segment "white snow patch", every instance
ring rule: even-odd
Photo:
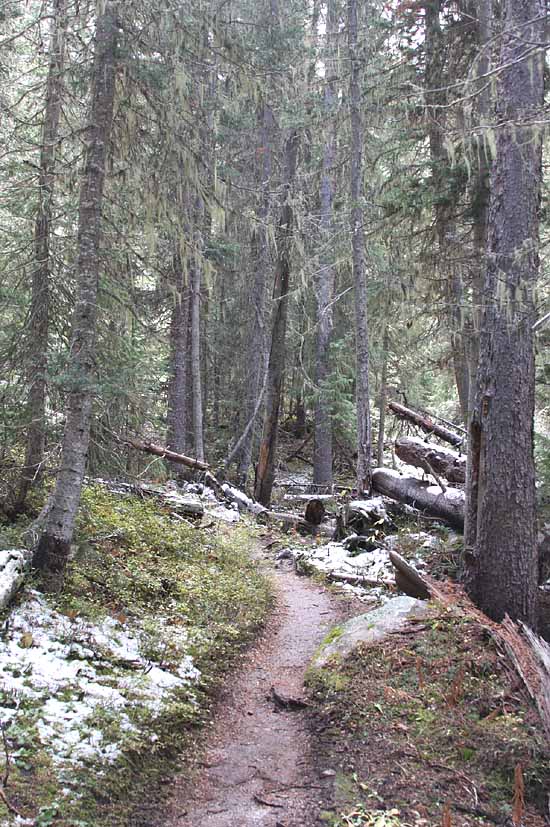
[[[214,508],[207,508],[205,512],[206,516],[213,517],[224,522],[231,523],[239,522],[240,518],[239,511],[235,508],[228,508],[222,505],[220,505]]]
[[[171,672],[160,663],[153,663],[141,652],[146,639],[145,630],[138,625],[123,624],[114,618],[107,618],[96,625],[78,618],[72,619],[52,609],[40,593],[30,591],[21,605],[12,611],[4,637],[0,641],[0,721],[7,723],[19,717],[23,699],[30,700],[39,736],[55,764],[65,768],[95,760],[110,764],[120,755],[125,733],[135,730],[128,713],[135,702],[156,715],[174,688],[192,685],[200,676],[190,655],[184,651],[188,644],[186,630],[158,621],[158,635],[177,655],[177,664]],[[101,729],[101,716],[105,716],[115,725],[109,727],[107,736]],[[190,688],[190,699],[193,703],[193,694]]]
[[[22,584],[29,566],[31,558],[31,552],[25,549],[0,550],[0,608],[5,608],[12,599]]]

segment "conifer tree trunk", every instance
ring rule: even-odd
[[[535,626],[537,613],[537,567],[535,473],[533,449],[534,387],[534,350],[533,346],[534,296],[538,271],[538,239],[542,165],[542,114],[544,87],[544,54],[539,45],[545,42],[544,0],[507,0],[500,58],[495,159],[492,173],[489,215],[488,256],[483,295],[483,308],[476,400],[469,427],[468,479],[468,544],[465,548],[468,588],[474,600],[491,618],[500,619],[506,614]]]
[[[44,587],[53,590],[60,588],[71,544],[88,454],[95,375],[95,352],[98,284],[99,279],[102,208],[106,168],[113,117],[117,60],[116,56],[118,35],[117,14],[118,3],[107,0],[96,21],[90,119],[88,127],[88,141],[79,204],[77,274],[77,294],[74,312],[69,364],[69,386],[65,414],[66,418],[60,463],[55,487],[50,499],[48,512],[34,556],[34,565],[41,570]]]
[[[386,408],[388,398],[387,387],[387,377],[389,344],[389,326],[387,321],[384,328],[383,343],[383,356],[380,386],[379,413],[378,442],[377,440],[377,467],[383,467],[384,461],[385,422]]]
[[[483,284],[487,262],[487,245],[490,193],[490,183],[491,161],[487,132],[490,128],[492,99],[491,91],[483,77],[490,69],[490,49],[489,45],[492,33],[492,10],[493,0],[480,0],[477,11],[477,38],[480,54],[476,67],[480,87],[476,103],[477,107],[477,125],[479,130],[476,142],[477,158],[477,174],[473,182],[473,191],[471,196],[474,209],[474,255],[472,279],[472,297],[471,328],[469,332],[469,413],[475,409],[477,385],[477,375],[479,360],[479,345],[482,311]],[[468,548],[475,546],[477,526],[477,497],[466,499],[465,516],[464,545]],[[467,487],[472,484],[467,479]],[[474,470],[471,465],[467,470]]]
[[[334,55],[337,30],[337,15],[334,0],[328,0],[326,28],[327,43],[325,64],[326,68],[323,111],[328,125],[324,148],[320,192],[321,215],[320,220],[320,240],[322,251],[320,264],[315,280],[317,315],[315,378],[316,390],[314,418],[314,453],[313,482],[319,486],[331,486],[333,482],[332,460],[333,456],[331,399],[326,387],[326,381],[330,371],[329,352],[333,326],[332,302],[334,297],[335,277],[333,246],[333,207],[336,148],[336,69]]]
[[[190,271],[190,288],[191,292],[190,303],[191,366],[193,431],[195,457],[202,462],[204,458],[203,411],[201,358],[201,271],[199,262],[193,261]]]
[[[170,380],[168,390],[167,419],[167,447],[179,454],[186,454],[188,449],[187,440],[187,393],[188,377],[187,368],[188,364],[187,349],[189,322],[189,311],[190,305],[188,292],[179,255],[175,255],[174,260],[174,285],[175,291],[171,316],[170,331]],[[174,467],[174,471],[179,475],[181,468]]]
[[[52,27],[42,140],[39,168],[38,188],[38,206],[34,234],[34,265],[32,280],[29,328],[32,339],[30,344],[29,393],[26,412],[27,422],[25,461],[18,488],[13,510],[18,513],[23,510],[28,492],[34,481],[39,478],[45,450],[45,428],[47,385],[47,364],[49,329],[51,264],[50,245],[53,203],[55,184],[55,166],[62,99],[66,44],[67,20],[67,0],[53,0],[52,15]]]
[[[349,100],[351,129],[351,174],[350,178],[352,262],[355,297],[356,385],[357,429],[357,492],[370,492],[372,485],[371,450],[371,425],[369,387],[369,358],[368,343],[369,339],[367,290],[364,249],[363,210],[362,206],[363,190],[363,127],[361,107],[361,90],[360,86],[361,66],[358,50],[358,21],[357,0],[347,0],[349,61],[350,65]]]
[[[265,412],[262,437],[256,471],[255,498],[265,506],[269,506],[274,481],[279,417],[285,368],[285,348],[291,268],[290,262],[294,219],[291,199],[292,187],[296,170],[299,139],[296,131],[292,131],[285,141],[284,155],[283,200],[277,238],[278,259],[276,263],[274,287],[274,312],[270,353],[267,380]]]
[[[261,113],[260,144],[259,148],[262,161],[258,169],[259,187],[261,193],[256,226],[254,230],[254,255],[256,263],[251,294],[252,330],[250,336],[247,362],[246,396],[243,408],[243,427],[247,426],[255,412],[267,361],[267,276],[269,268],[269,254],[267,224],[271,206],[270,190],[272,183],[273,151],[275,124],[273,113],[269,104],[264,102]],[[244,484],[252,461],[252,454],[256,430],[252,425],[244,437],[238,465],[239,477]]]

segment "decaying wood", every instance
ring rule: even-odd
[[[431,597],[460,614],[476,621],[489,632],[499,646],[503,647],[523,682],[538,710],[545,732],[546,738],[550,745],[550,644],[542,639],[523,623],[516,623],[507,616],[501,623],[492,620],[477,608],[459,585],[447,582],[441,583],[426,575],[422,575],[399,555],[390,551],[390,559],[397,572],[404,574],[406,583],[423,590]],[[405,590],[411,597],[417,595]]]
[[[209,469],[208,464],[197,459],[188,457],[173,451],[168,448],[134,438],[125,438],[120,441],[138,450],[167,460],[173,463],[180,464],[195,470],[206,471]]]
[[[395,581],[398,588],[406,594],[412,597],[424,600],[430,598],[430,588],[427,582],[412,565],[410,565],[401,555],[391,550],[389,553],[390,560],[396,571]]]
[[[378,579],[371,577],[364,576],[360,574],[347,574],[347,573],[331,571],[326,574],[327,578],[332,581],[344,583],[355,586],[365,586],[376,587],[385,586],[391,588],[395,587],[395,582],[388,579]]]
[[[328,525],[316,525],[310,522],[298,515],[285,512],[276,512],[265,510],[257,515],[257,520],[263,524],[267,524],[275,522],[281,524],[287,528],[296,530],[302,533],[314,535],[321,534],[331,538],[333,533],[333,528]]]
[[[399,418],[409,421],[414,424],[427,434],[433,435],[450,444],[458,447],[463,443],[464,437],[452,431],[448,428],[436,422],[431,416],[417,412],[398,403],[394,402],[390,402],[388,406],[391,412]]]
[[[323,501],[318,498],[313,498],[308,501],[305,510],[304,517],[307,522],[319,526],[324,518],[326,513]]]
[[[464,518],[465,496],[463,491],[453,488],[449,488],[443,493],[438,486],[430,485],[415,478],[401,476],[396,472],[388,469],[376,469],[373,474],[373,488],[382,494],[414,507],[428,515],[444,521],[462,532],[464,525]]]
[[[448,449],[415,437],[401,437],[395,441],[395,451],[400,460],[408,464],[420,468],[429,473],[434,473],[445,478],[452,483],[464,483],[466,471],[466,457]]]

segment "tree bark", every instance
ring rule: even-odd
[[[283,184],[283,202],[278,231],[278,259],[275,272],[274,295],[275,304],[268,372],[265,413],[262,438],[256,471],[255,498],[264,506],[269,506],[275,475],[275,467],[280,407],[285,367],[285,348],[290,282],[290,262],[294,220],[291,193],[296,170],[299,139],[298,133],[294,130],[286,138],[284,151],[285,161]]]
[[[38,206],[34,234],[34,260],[29,325],[30,339],[29,392],[26,411],[27,425],[25,460],[13,508],[14,514],[24,510],[27,495],[33,483],[39,478],[44,457],[45,439],[47,384],[47,365],[49,330],[50,289],[51,269],[50,244],[54,192],[55,188],[55,167],[63,91],[67,27],[67,0],[53,0],[52,17],[52,31],[49,55],[49,62],[38,184]]]
[[[257,221],[253,236],[254,256],[256,263],[251,298],[252,311],[253,317],[248,349],[245,401],[243,412],[243,420],[245,424],[255,420],[254,414],[268,356],[267,349],[267,275],[269,268],[269,260],[268,223],[271,210],[271,195],[274,133],[276,128],[275,120],[270,105],[264,101],[261,114],[260,146],[262,162],[258,171],[258,183],[261,190],[261,199],[257,214]],[[240,456],[238,466],[239,478],[244,482],[248,474],[252,460],[255,429],[253,423],[247,432],[240,450]]]
[[[542,50],[533,45],[545,42],[544,3],[540,0],[507,0],[500,60],[496,138],[496,156],[493,167],[489,217],[488,258],[484,285],[480,354],[475,404],[470,423],[468,487],[468,543],[465,547],[467,584],[470,594],[484,612],[498,621],[506,614],[535,626],[537,619],[537,566],[535,473],[533,447],[534,389],[534,351],[533,346],[534,298],[538,269],[538,239],[542,165],[542,139],[541,126],[544,89],[544,61]]]
[[[331,486],[333,482],[332,406],[330,393],[326,385],[330,370],[329,353],[333,327],[332,303],[334,298],[335,278],[333,239],[334,228],[333,205],[335,186],[335,165],[337,141],[336,134],[337,129],[336,112],[337,99],[335,53],[338,19],[335,0],[327,0],[324,97],[323,112],[327,125],[323,157],[320,190],[320,232],[321,256],[315,279],[315,293],[317,314],[315,374],[316,393],[315,397],[314,424],[313,484],[320,486]]]
[[[92,77],[91,107],[87,150],[79,203],[77,276],[77,295],[74,313],[69,365],[69,387],[66,406],[66,418],[60,463],[55,487],[49,502],[49,511],[34,556],[34,565],[41,571],[44,588],[56,590],[60,588],[71,544],[88,454],[95,375],[95,353],[98,283],[99,277],[102,209],[105,177],[113,117],[117,60],[118,25],[117,18],[118,2],[106,0],[103,12],[97,16]]]
[[[203,403],[202,392],[201,347],[201,316],[200,312],[201,302],[201,271],[199,262],[192,261],[190,271],[190,319],[191,353],[192,408],[194,447],[196,456],[200,461],[204,461]]]
[[[381,468],[384,464],[385,421],[387,401],[387,378],[389,346],[389,326],[387,321],[384,328],[383,345],[382,366],[380,387],[379,410],[378,443],[377,441],[377,466]]]
[[[410,437],[402,437],[395,441],[395,451],[400,460],[408,464],[420,468],[426,472],[439,475],[454,483],[464,483],[466,474],[466,455],[462,456],[454,452],[433,443],[428,443],[418,438]]]
[[[177,453],[184,454],[188,450],[187,441],[187,408],[188,368],[187,348],[189,321],[189,296],[179,255],[174,255],[173,282],[174,293],[170,327],[170,379],[168,389],[167,420],[167,447]]]
[[[357,435],[357,491],[369,493],[372,487],[371,452],[371,427],[369,381],[369,355],[368,346],[369,338],[367,288],[364,256],[363,203],[363,145],[364,135],[361,104],[361,60],[359,54],[357,0],[347,0],[348,32],[348,49],[350,66],[349,99],[350,123],[351,127],[350,174],[352,264],[355,302],[356,383]]]
[[[387,469],[376,469],[373,473],[373,488],[381,494],[392,498],[411,506],[428,515],[446,522],[451,526],[462,531],[464,524],[464,505],[465,499],[464,492],[458,489],[449,488],[443,493],[438,485],[430,485],[415,478],[409,477],[401,477],[397,472]]]
[[[477,117],[479,132],[475,146],[477,150],[477,169],[472,196],[472,204],[474,215],[474,256],[472,280],[472,313],[469,343],[470,387],[469,412],[475,409],[478,371],[484,273],[487,265],[487,246],[490,186],[491,159],[487,133],[490,128],[492,97],[487,79],[480,79],[477,103]],[[476,66],[476,74],[479,79],[488,72],[490,67],[490,42],[492,34],[492,10],[493,0],[480,0],[478,6],[477,37],[480,54]],[[467,496],[465,524],[465,547],[471,548],[475,545],[477,514],[477,500]],[[476,484],[473,480],[467,482],[467,487]]]

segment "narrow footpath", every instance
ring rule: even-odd
[[[270,697],[272,686],[279,695],[297,699],[302,698],[304,675],[309,660],[331,626],[338,622],[343,613],[341,602],[317,584],[288,570],[275,570],[273,577],[277,600],[276,606],[261,638],[251,650],[227,688],[219,704],[201,770],[192,780],[182,777],[176,780],[172,797],[157,827],[301,827],[317,824],[318,804],[322,787],[332,782],[331,773],[323,774],[323,766],[312,755],[304,710],[284,709]]]

